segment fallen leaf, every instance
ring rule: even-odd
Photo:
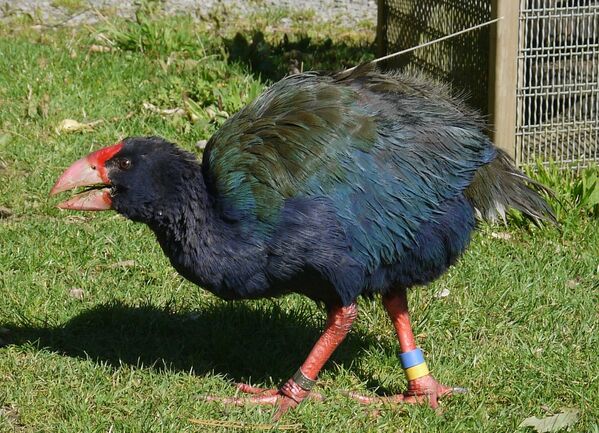
[[[11,139],[11,135],[8,133],[2,133],[4,134],[0,134],[0,146],[6,146],[4,145],[10,144],[9,143]]]
[[[450,292],[449,289],[445,288],[435,294],[435,297],[438,298],[443,298],[449,296]]]
[[[98,53],[104,53],[113,51],[113,48],[111,47],[106,46],[102,45],[98,45],[94,44],[89,47],[89,51],[91,52]]]
[[[68,223],[84,223],[90,220],[90,217],[82,215],[69,215],[65,217],[65,221]]]
[[[542,418],[532,417],[526,418],[518,427],[533,427],[538,433],[550,432],[554,432],[569,427],[577,422],[579,415],[579,411],[576,409],[562,409],[562,412],[552,416]]]
[[[187,112],[182,108],[162,109],[148,102],[144,102],[142,105],[144,109],[152,112],[158,114],[165,116],[172,116],[177,115],[184,116]]]
[[[18,410],[13,404],[8,404],[0,407],[0,416],[5,418],[15,431],[22,431],[24,426],[21,421],[20,416]]]
[[[491,237],[498,239],[506,240],[510,240],[512,239],[512,235],[510,233],[504,232],[492,232],[491,235]]]
[[[198,149],[202,150],[206,147],[208,140],[198,140],[195,145]]]
[[[112,45],[113,43],[111,39],[102,33],[98,33],[95,37],[95,40],[101,42],[105,44]]]
[[[103,120],[98,120],[93,122],[87,123],[82,123],[72,119],[65,119],[60,122],[56,129],[57,134],[64,133],[87,132],[91,132],[95,126],[103,122]]]
[[[83,289],[79,288],[73,288],[69,290],[69,295],[73,298],[79,300],[83,300],[84,296],[84,292]]]
[[[127,120],[134,116],[136,112],[130,111],[123,117],[119,116],[115,116],[110,119],[112,120],[110,121],[115,122],[123,120]]]
[[[14,213],[12,210],[6,207],[0,206],[0,219],[8,218],[9,217],[13,215]]]
[[[226,111],[220,110],[216,107],[212,105],[207,107],[204,110],[206,114],[210,120],[214,120],[218,117],[220,117],[226,119],[230,117],[228,113]]]
[[[576,288],[579,284],[579,280],[577,279],[571,279],[566,282],[566,287],[570,289],[572,289]]]
[[[125,261],[120,261],[112,264],[108,266],[108,267],[112,269],[119,268],[124,268],[131,267],[135,266],[136,263],[135,260],[123,260]]]

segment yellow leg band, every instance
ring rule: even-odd
[[[405,369],[405,373],[408,380],[414,380],[420,378],[429,374],[429,370],[426,363],[422,363],[415,366]]]

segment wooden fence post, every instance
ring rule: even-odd
[[[492,137],[496,145],[508,153],[512,158],[516,157],[515,135],[516,131],[516,114],[517,106],[516,101],[518,62],[517,63],[519,31],[519,12],[520,0],[492,0],[492,18],[503,17],[503,19],[494,24],[491,29],[490,45],[489,96],[489,108],[491,123],[493,128]]]
[[[389,0],[377,0],[377,21],[376,44],[376,53],[377,57],[384,57],[387,53],[387,22],[388,18],[387,1]]]

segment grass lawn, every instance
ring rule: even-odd
[[[429,365],[440,381],[469,388],[471,392],[444,401],[439,415],[426,407],[392,406],[364,407],[344,396],[344,390],[383,394],[401,392],[405,386],[393,331],[377,299],[360,301],[361,312],[350,336],[323,371],[317,389],[327,397],[326,403],[305,402],[278,424],[270,424],[273,408],[253,406],[237,408],[203,400],[203,394],[232,395],[236,380],[274,387],[288,378],[302,361],[324,325],[324,311],[297,295],[275,300],[227,303],[183,280],[170,266],[149,230],[112,213],[85,214],[59,211],[47,193],[60,172],[78,157],[129,135],[162,135],[200,154],[194,143],[208,138],[223,120],[266,87],[268,80],[283,76],[290,64],[300,68],[340,68],[372,57],[369,26],[348,30],[310,22],[310,16],[295,16],[285,41],[277,24],[285,14],[275,11],[233,22],[214,17],[197,25],[188,20],[159,17],[141,10],[140,24],[127,24],[111,16],[98,26],[73,29],[40,27],[32,18],[10,16],[0,23],[0,367],[0,432],[206,432],[284,430],[315,432],[497,432],[528,431],[517,426],[528,416],[548,417],[566,407],[579,410],[579,419],[570,431],[599,433],[599,232],[597,220],[580,211],[561,212],[561,230],[512,223],[509,227],[483,225],[460,263],[433,285],[411,291],[412,314],[419,343],[427,354]],[[90,125],[71,134],[63,128],[65,118]],[[179,108],[180,115],[161,114],[159,110]],[[435,296],[445,288],[449,296]]]

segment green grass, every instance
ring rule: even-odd
[[[234,431],[232,427],[204,427],[191,423],[190,419],[269,424],[273,409],[254,406],[235,408],[202,400],[203,394],[232,395],[236,380],[273,387],[290,377],[323,327],[324,313],[305,299],[293,296],[276,300],[232,303],[223,302],[179,277],[169,265],[148,229],[110,213],[80,214],[57,211],[47,194],[57,176],[73,159],[128,135],[159,134],[193,151],[195,141],[207,139],[227,115],[232,113],[264,88],[247,54],[231,62],[223,47],[236,33],[221,26],[217,37],[212,23],[181,22],[178,34],[171,19],[151,17],[137,25],[120,23],[85,29],[32,30],[30,19],[12,17],[0,25],[0,206],[10,209],[11,216],[0,218],[0,329],[0,338],[7,344],[0,349],[0,432],[115,432]],[[553,414],[565,406],[580,409],[581,418],[571,431],[596,432],[599,428],[599,326],[598,321],[599,229],[587,212],[561,212],[562,228],[534,229],[522,224],[505,227],[482,226],[461,262],[432,286],[411,291],[412,314],[419,343],[427,353],[429,365],[442,382],[468,387],[472,392],[444,401],[440,416],[425,407],[382,406],[368,409],[344,397],[342,390],[385,393],[400,392],[406,385],[396,357],[397,346],[391,327],[377,300],[361,300],[360,314],[352,333],[322,372],[318,390],[328,397],[325,403],[306,402],[285,417],[281,424],[296,424],[301,432],[492,432],[525,431],[517,427],[526,416]],[[369,41],[339,29],[310,29],[308,20],[286,42],[267,28],[268,18],[235,26],[249,42],[257,30],[265,34],[263,47],[273,58],[268,70],[275,79],[288,58],[285,44],[300,44],[306,68],[335,67],[327,53],[337,53],[337,67],[371,56]],[[90,133],[58,134],[56,125],[68,118],[83,122],[101,121]],[[162,108],[183,107],[185,115],[163,117],[141,107],[145,101]],[[109,52],[89,52],[89,46],[99,43],[116,48]],[[83,300],[69,295],[72,288],[83,289]],[[451,291],[447,298],[434,297],[442,288]],[[250,425],[243,431],[258,431]]]
[[[50,5],[55,8],[60,8],[72,13],[76,12],[85,8],[86,2],[82,0],[52,0]]]

